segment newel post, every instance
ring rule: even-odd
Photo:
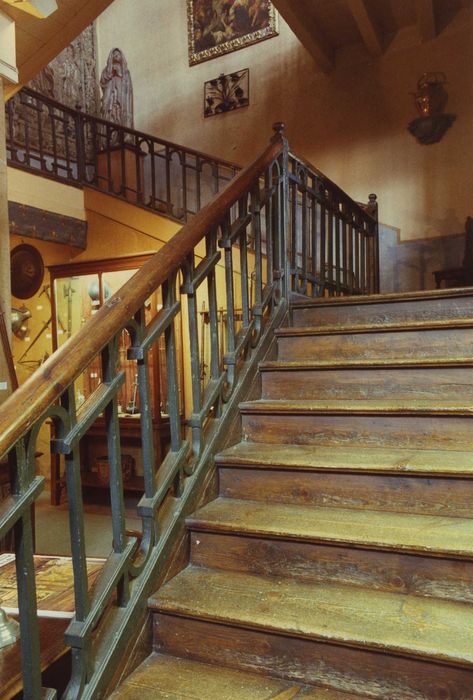
[[[371,239],[372,251],[372,277],[373,275],[372,284],[372,291],[375,293],[379,293],[380,287],[380,274],[379,267],[380,263],[379,258],[379,234],[378,211],[378,206],[377,195],[372,192],[369,196],[369,201],[366,210],[371,215],[374,220],[373,231],[373,235]]]
[[[286,125],[282,122],[277,122],[273,124],[273,133],[272,142],[280,142],[283,147],[282,156],[280,161],[281,165],[281,170],[279,194],[280,202],[278,213],[279,246],[278,247],[281,279],[281,296],[287,300],[290,289],[290,279],[288,235],[289,217],[289,145],[285,133]]]

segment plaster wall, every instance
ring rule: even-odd
[[[188,66],[186,2],[143,0],[117,0],[97,19],[99,68],[103,68],[110,49],[118,45],[126,55],[134,86],[136,128],[245,165],[267,144],[273,121],[284,120],[292,149],[311,161],[357,200],[365,201],[370,191],[378,194],[382,221],[399,230],[401,240],[420,239],[462,232],[465,216],[471,213],[471,156],[473,144],[473,35],[470,10],[466,8],[434,41],[421,44],[413,27],[401,31],[378,61],[365,61],[355,46],[338,59],[336,71],[329,75],[320,74],[306,50],[280,17],[280,36],[193,67]],[[440,144],[422,146],[405,130],[408,123],[417,116],[412,95],[419,77],[426,71],[446,72],[450,97],[447,109],[459,116]],[[203,82],[221,74],[250,67],[250,106],[225,115],[203,119]]]

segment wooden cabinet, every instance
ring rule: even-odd
[[[72,335],[77,332],[105,301],[120,288],[149,257],[141,255],[124,258],[84,262],[50,267],[52,316],[53,350],[57,349]],[[124,465],[124,487],[127,492],[140,494],[143,490],[143,468],[140,447],[141,443],[140,410],[135,363],[127,358],[127,351],[130,341],[128,333],[124,330],[119,340],[119,364],[126,378],[118,396],[118,404],[122,461]],[[170,438],[169,419],[167,413],[167,390],[164,339],[162,338],[148,355],[151,391],[152,427],[156,464],[160,463],[169,446]],[[82,480],[85,495],[109,490],[106,469],[107,442],[104,419],[99,416],[81,441],[80,452]],[[101,359],[97,357],[75,383],[75,395],[77,408],[85,401],[101,382]],[[60,458],[53,455],[51,462],[51,503],[58,505],[65,497],[65,481]],[[146,324],[160,311],[162,301],[158,293],[153,293],[147,301],[145,308]],[[181,408],[184,404],[182,369],[182,356],[178,360],[178,372]],[[176,331],[179,339],[181,328],[176,326]]]

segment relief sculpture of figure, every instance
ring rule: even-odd
[[[113,48],[108,57],[107,64],[101,75],[100,84],[103,92],[102,99],[101,114],[102,118],[129,128],[133,128],[133,93],[131,77],[124,54],[119,48]]]

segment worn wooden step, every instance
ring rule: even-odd
[[[443,401],[435,404],[429,401],[358,400],[346,401],[333,400],[307,401],[259,400],[241,404],[242,426],[242,438],[247,441],[277,444],[306,444],[356,446],[394,448],[467,451],[473,449],[473,434],[472,429],[473,405],[466,402]]]
[[[154,653],[143,662],[110,697],[116,700],[166,700],[252,700],[287,700],[301,696],[302,691],[306,688],[275,678],[231,669],[218,665],[203,664],[192,660]],[[325,700],[322,694],[319,700]],[[333,700],[337,699],[337,695],[333,695]],[[326,696],[327,700],[331,700],[331,696]]]
[[[417,360],[448,357],[461,358],[468,354],[473,344],[473,328],[441,328],[434,330],[423,330],[375,331],[351,333],[346,332],[323,334],[319,331],[314,333],[311,327],[287,332],[278,338],[278,359],[291,361],[313,359],[321,360],[335,357],[339,359],[401,359],[415,356]]]
[[[471,668],[473,657],[471,630],[473,626],[473,609],[470,605],[400,594],[389,593],[330,583],[309,584],[289,579],[249,575],[244,573],[219,571],[190,566],[163,586],[150,601],[151,608],[162,613],[213,621],[221,624],[252,629],[259,629],[291,637],[322,641],[439,661]]]
[[[311,470],[347,473],[411,474],[415,475],[465,477],[470,479],[473,475],[473,452],[387,448],[367,448],[359,447],[355,450],[345,446],[333,446],[293,444],[276,445],[269,443],[241,442],[228,448],[216,456],[215,461],[220,467],[235,466],[242,468]]]
[[[393,592],[451,600],[473,604],[473,562],[469,561],[379,550],[373,550],[347,545],[291,540],[270,535],[239,534],[237,529],[228,534],[215,529],[211,530],[196,529],[191,532],[191,562],[197,566],[228,571],[236,571],[271,576],[292,578],[308,582],[331,582]],[[209,517],[207,528],[211,526]]]
[[[296,637],[291,638],[277,633],[231,626],[193,618],[155,613],[154,618],[154,641],[156,650],[166,653],[191,657],[193,659],[261,673],[266,673],[303,684],[309,683],[348,693],[346,700],[352,700],[354,693],[378,700],[470,700],[473,683],[473,673],[463,668],[385,653]],[[206,590],[207,598],[212,591]]]
[[[401,367],[315,368],[309,363],[304,363],[299,367],[296,362],[266,362],[260,366],[262,381],[262,398],[277,399],[382,399],[405,400],[454,401],[460,397],[473,403],[473,372],[471,366],[463,367],[455,366],[440,368],[433,365],[423,368]]]
[[[313,470],[253,469],[228,467],[219,471],[220,494],[226,498],[260,501],[266,503],[284,503],[294,505],[356,509],[427,515],[439,515],[450,517],[468,518],[472,516],[473,482],[467,479],[438,477],[434,479],[426,476],[364,474],[356,473],[318,472]]]
[[[469,329],[473,328],[473,317],[461,318],[448,318],[437,320],[423,320],[409,319],[392,322],[385,322],[381,323],[371,322],[366,323],[354,322],[349,316],[344,322],[332,325],[286,326],[275,329],[275,337],[292,337],[310,335],[332,335],[349,334],[390,333],[394,331],[417,331],[434,330]]]
[[[294,326],[303,326],[335,325],[340,323],[365,324],[403,323],[407,321],[433,321],[466,318],[473,318],[473,292],[471,288],[454,289],[367,296],[363,297],[350,297],[301,301],[294,301],[291,305]]]
[[[232,499],[219,497],[193,514],[188,521],[190,527],[194,530],[241,534],[318,543],[349,545],[371,549],[460,558],[473,560],[473,518],[457,518],[356,509],[306,506]]]

